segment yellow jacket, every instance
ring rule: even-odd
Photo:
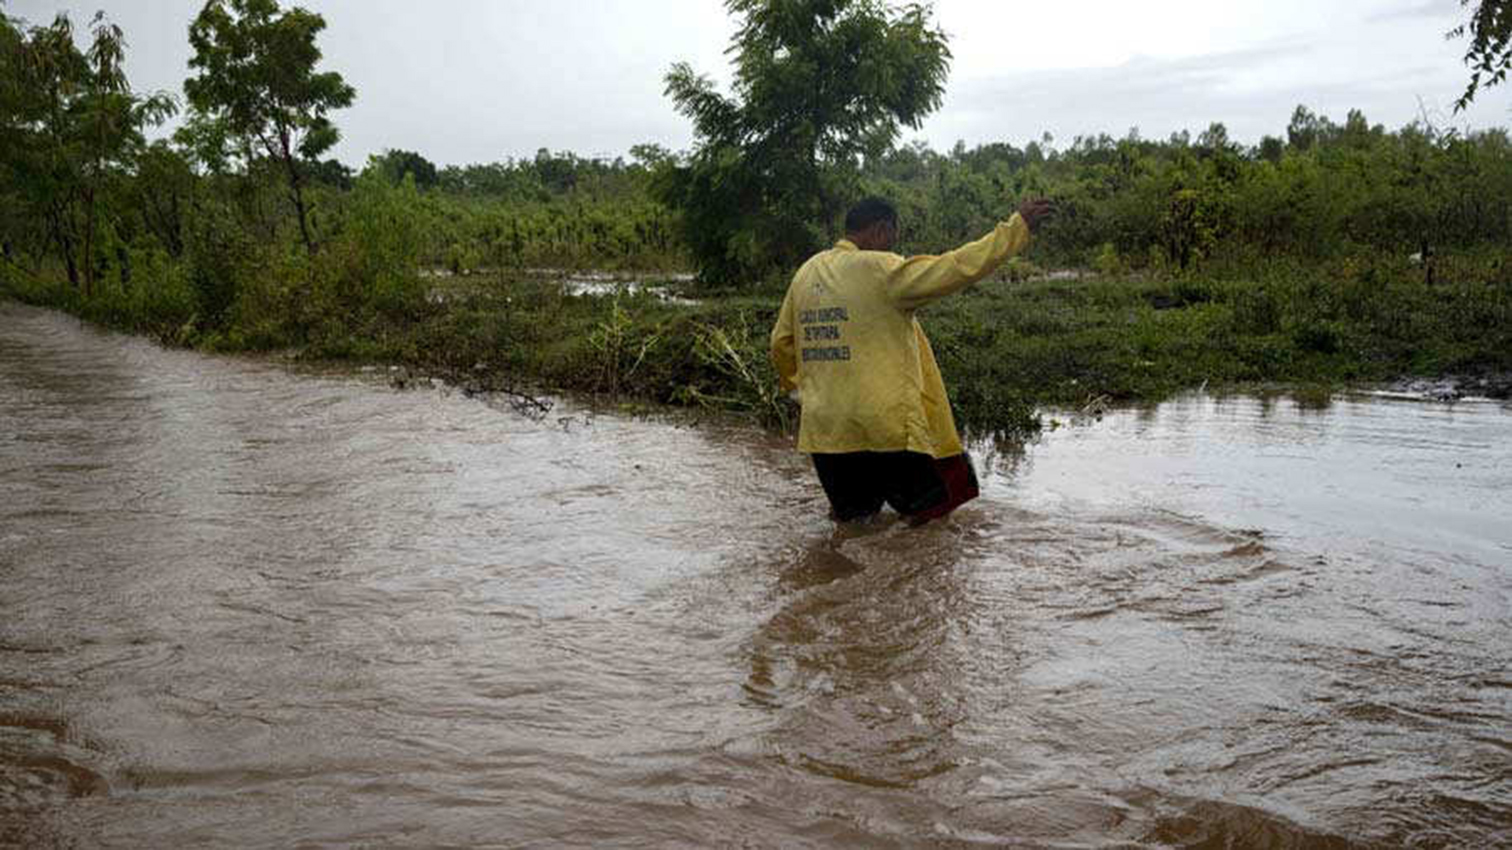
[[[963,452],[940,373],[927,338],[913,314],[917,308],[980,280],[1028,243],[1029,229],[1017,213],[980,239],[942,255],[905,258],[889,252],[863,251],[846,239],[809,259],[794,275],[771,335],[771,354],[784,390],[798,389],[801,407],[798,450],[807,453],[910,450],[941,458]]]

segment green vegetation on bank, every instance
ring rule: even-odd
[[[1263,271],[1214,269],[1201,275],[1092,274],[1076,279],[1021,279],[1027,264],[1018,264],[967,292],[930,307],[922,315],[963,425],[978,433],[1033,430],[1042,406],[1083,408],[1160,398],[1203,385],[1216,392],[1284,382],[1314,391],[1411,375],[1512,373],[1512,282],[1504,256],[1486,252],[1446,263],[1430,287],[1421,266],[1406,258],[1274,264]],[[684,284],[621,285],[606,294],[576,294],[559,279],[497,272],[462,278],[386,277],[348,247],[322,251],[316,277],[297,252],[238,300],[224,331],[194,331],[194,294],[188,283],[133,291],[158,293],[158,302],[136,303],[129,294],[86,300],[58,282],[10,276],[9,292],[28,301],[62,307],[98,322],[223,351],[296,349],[304,357],[406,365],[412,373],[440,376],[469,387],[575,391],[618,402],[641,401],[743,412],[778,427],[790,421],[795,409],[777,394],[766,341],[782,295],[776,288],[693,301],[666,298]],[[330,283],[318,289],[300,288],[309,278]]]
[[[936,150],[894,143],[899,124],[912,124],[937,101],[942,43],[918,10],[890,18],[880,5],[832,1],[814,6],[821,37],[880,38],[873,58],[919,75],[919,88],[862,90],[872,109],[858,127],[814,125],[784,92],[812,87],[769,60],[748,63],[741,99],[721,99],[685,67],[673,70],[673,98],[699,122],[704,142],[688,155],[645,144],[612,161],[543,150],[531,159],[438,168],[417,152],[390,149],[356,172],[320,156],[337,132],[327,113],[351,99],[339,77],[318,73],[320,16],[280,12],[272,0],[211,0],[197,27],[197,76],[187,123],[172,139],[148,143],[145,132],[172,109],[167,95],[133,93],[121,72],[122,33],[99,20],[82,52],[65,17],[43,28],[5,20],[0,33],[0,293],[177,345],[398,364],[472,385],[572,390],[611,398],[739,410],[780,425],[794,410],[776,391],[766,341],[799,241],[808,249],[838,235],[838,202],[845,194],[884,193],[901,207],[904,252],[942,251],[978,235],[1025,196],[1056,197],[1062,213],[1036,237],[1030,252],[991,280],[921,312],[962,422],[977,431],[1032,429],[1036,408],[1157,399],[1188,388],[1284,383],[1321,388],[1409,376],[1512,373],[1512,143],[1504,129],[1463,134],[1417,123],[1391,132],[1353,111],[1341,125],[1299,106],[1285,130],[1250,147],[1230,141],[1222,124],[1160,140],[1108,136]],[[215,69],[226,44],[254,44],[286,78],[277,94]],[[765,57],[826,55],[823,39],[800,50],[786,42],[816,35],[792,19],[744,32]],[[561,282],[567,270],[623,270],[660,284],[581,295]],[[741,147],[742,125],[787,126],[809,127],[809,136],[769,131],[753,149]],[[743,0],[731,8],[759,18],[769,4]],[[848,13],[846,28],[818,16]]]

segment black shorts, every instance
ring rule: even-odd
[[[817,453],[811,456],[820,481],[832,507],[834,518],[840,521],[855,520],[877,513],[885,503],[912,521],[921,522],[942,516],[978,495],[978,484],[969,456],[963,454],[939,460],[916,451],[885,452]]]

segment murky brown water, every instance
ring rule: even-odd
[[[1480,847],[1512,844],[1512,416],[1493,404],[1430,405],[1364,399],[1309,413],[1283,402],[1188,400],[1051,433],[1021,453],[989,458],[983,498],[943,525],[835,532],[806,463],[779,440],[740,430],[678,428],[561,407],[542,422],[446,391],[394,392],[378,379],[295,374],[264,364],[169,351],[85,328],[65,317],[0,302],[0,844],[49,847],[624,846]]]

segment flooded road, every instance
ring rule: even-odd
[[[443,390],[394,392],[378,378],[293,373],[272,365],[172,351],[86,328],[69,318],[0,301],[0,845],[38,847],[615,846],[1512,847],[1512,411],[1489,402],[1434,405],[1362,398],[1312,412],[1283,401],[1188,399],[1049,433],[1021,451],[982,452],[984,496],[942,524],[835,530],[807,462],[781,439],[735,428],[684,428],[559,406],[543,420]]]

